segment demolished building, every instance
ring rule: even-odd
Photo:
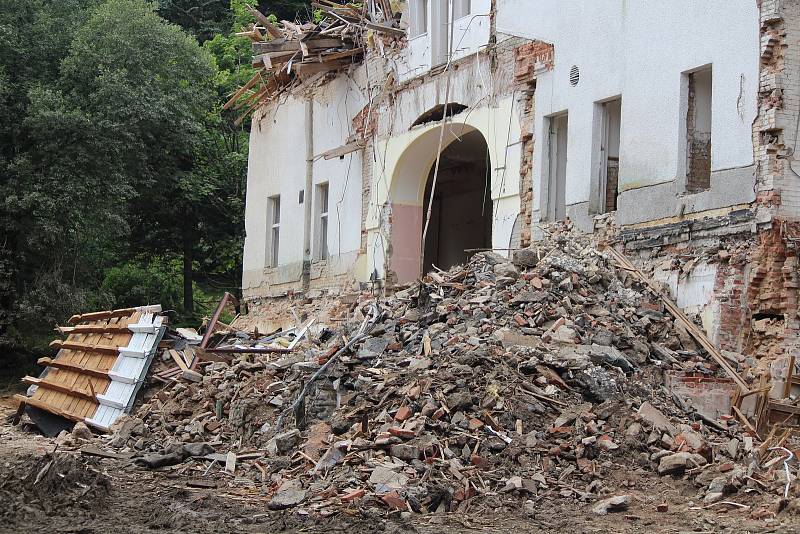
[[[699,315],[711,339],[722,349],[781,357],[784,367],[797,342],[796,222],[799,214],[798,175],[793,166],[800,101],[797,33],[800,2],[779,0],[654,4],[494,0],[412,1],[391,6],[389,2],[368,2],[361,8],[325,2],[316,5],[327,14],[322,25],[295,26],[295,44],[273,26],[254,46],[262,83],[242,92],[252,116],[242,293],[251,313],[274,316],[275,300],[299,293],[313,296],[353,285],[409,283],[434,266],[443,269],[465,262],[474,250],[493,249],[503,254],[535,243],[551,222],[567,219],[584,232],[604,232],[655,279],[667,285],[680,308]],[[336,42],[329,39],[325,24],[339,25]]]

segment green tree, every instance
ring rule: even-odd
[[[136,189],[129,203],[128,220],[131,226],[132,251],[154,254],[182,252],[184,263],[184,310],[190,313],[193,308],[192,287],[193,257],[198,221],[197,213],[209,187],[196,163],[202,147],[207,121],[214,108],[216,69],[210,55],[199,46],[196,40],[159,17],[148,3],[140,0],[111,0],[100,8],[85,27],[76,35],[70,55],[63,61],[62,72],[63,90],[74,98],[82,107],[97,115],[97,121],[122,149],[120,164]],[[119,41],[126,42],[126,47],[118,47]]]

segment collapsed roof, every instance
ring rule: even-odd
[[[352,3],[341,4],[325,0],[311,3],[321,16],[319,23],[308,22],[300,24],[284,21],[274,24],[263,13],[250,6],[246,6],[258,22],[237,35],[252,39],[253,67],[258,69],[255,75],[226,102],[222,109],[241,110],[236,122],[240,123],[265,102],[270,100],[287,89],[303,84],[309,84],[325,75],[362,61],[366,46],[371,44],[382,45],[382,40],[375,39],[376,33],[389,38],[403,38],[406,32],[399,28],[400,14],[393,9],[389,0],[371,0],[360,5]]]

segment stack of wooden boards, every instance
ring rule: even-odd
[[[253,51],[253,65],[258,71],[246,84],[233,94],[223,109],[242,110],[236,121],[240,123],[263,103],[273,98],[286,89],[293,86],[293,82],[310,83],[326,73],[337,70],[362,60],[366,42],[372,42],[383,46],[374,35],[379,34],[392,38],[403,38],[406,32],[398,28],[399,22],[388,0],[372,0],[358,4],[341,4],[327,0],[320,0],[311,4],[323,18],[317,23],[298,24],[287,21],[274,23],[255,8],[246,6],[257,22],[236,35],[251,38]]]
[[[130,411],[137,393],[144,381],[149,367],[166,327],[166,319],[159,315],[162,306],[156,305],[74,315],[69,321],[70,326],[57,328],[67,339],[52,341],[51,346],[59,350],[55,358],[42,358],[37,362],[47,367],[39,378],[24,376],[23,382],[30,385],[29,396],[17,395],[21,413],[26,404],[76,422],[80,421],[105,432],[122,414]]]

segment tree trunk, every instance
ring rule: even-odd
[[[184,310],[186,314],[190,314],[194,313],[193,296],[193,248],[194,242],[193,237],[193,230],[191,223],[187,223],[184,228],[183,237],[183,300]]]

